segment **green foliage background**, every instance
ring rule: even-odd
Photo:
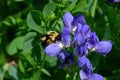
[[[63,26],[62,18],[65,12],[69,11],[70,12],[74,15],[82,14],[84,15],[87,22],[90,26],[92,30],[92,31],[96,31],[97,35],[99,36],[100,40],[109,40],[113,43],[113,47],[111,52],[106,56],[102,56],[97,54],[91,54],[94,55],[90,58],[94,68],[94,72],[96,72],[104,76],[105,80],[119,80],[120,78],[120,42],[120,7],[119,9],[120,3],[110,3],[106,0],[0,0],[0,80],[73,80],[73,77],[69,75],[67,71],[58,68],[59,62],[56,58],[52,58],[45,54],[41,44],[40,36],[44,35],[48,31],[53,30],[58,32],[61,33]],[[77,75],[77,79],[75,80],[80,80],[79,76],[79,72]]]

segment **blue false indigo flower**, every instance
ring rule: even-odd
[[[58,57],[58,59],[59,59],[61,63],[59,67],[60,68],[65,68],[67,66],[72,66],[74,63],[74,59],[73,54],[69,54],[64,50],[63,49],[64,45],[60,42],[56,43],[53,43],[47,46],[45,49],[46,54],[47,54],[52,57]]]
[[[71,32],[74,27],[73,24],[74,17],[72,16],[70,12],[66,12],[63,17],[63,22],[66,27],[68,27],[68,28]]]
[[[112,47],[112,43],[108,41],[101,41],[97,43],[94,49],[95,51],[101,54],[105,55],[109,53],[111,51]]]
[[[88,41],[87,40],[88,48],[89,50],[97,52],[104,55],[108,54],[111,50],[112,48],[112,43],[108,41],[103,40],[105,41],[99,41],[98,37],[97,37],[95,32],[92,32],[90,37]]]
[[[74,36],[74,32],[75,32],[78,33],[79,31],[79,33],[82,32],[81,34],[76,35],[76,37],[80,37],[76,39],[79,39],[83,40],[82,39],[82,37],[87,38],[89,34],[90,29],[89,28],[87,24],[86,26],[86,22],[83,15],[80,15],[73,17],[70,12],[66,12],[63,17],[64,29],[63,27],[62,35],[61,39],[62,37],[62,41],[66,47],[70,46],[70,37],[72,33]],[[83,25],[83,29],[80,29],[81,28]],[[76,29],[78,29],[80,30],[77,30],[77,32],[76,31]],[[80,41],[78,40],[79,42],[80,44]]]
[[[110,2],[120,2],[120,0],[107,0]]]
[[[70,37],[72,33],[73,32],[77,29],[76,28],[73,23],[74,22],[74,18],[71,14],[70,12],[66,12],[63,17],[64,29],[63,27],[62,36],[61,37],[62,41],[66,47],[70,46]]]
[[[80,56],[80,57],[88,54],[88,45],[86,44],[82,44],[84,45],[74,48],[74,52],[73,50],[74,55],[79,56]]]
[[[86,67],[84,67],[84,68],[80,70],[80,74],[81,80],[104,80],[104,78],[100,75],[95,73],[94,74],[92,70]]]
[[[86,24],[84,25],[83,26],[82,31],[82,35],[84,39],[88,39],[90,36],[91,31],[89,26]]]
[[[59,43],[53,43],[47,46],[45,49],[46,54],[47,54],[52,57],[54,57],[58,55],[63,49],[63,45],[60,41]]]
[[[61,63],[59,66],[59,68],[63,69],[64,68],[68,66],[73,66],[74,64],[74,58],[73,54],[69,54],[64,50],[59,54],[57,55],[59,56],[57,56]]]
[[[95,32],[91,32],[90,37],[87,41],[86,43],[88,44],[88,49],[90,49],[94,48],[94,47],[99,41],[98,37]]]
[[[72,45],[74,46],[78,46],[82,44],[83,42],[83,38],[81,33],[82,27],[82,25],[81,24],[77,24],[77,31],[76,29],[75,34],[72,41]]]
[[[81,56],[83,57],[79,57],[78,62],[78,64],[79,68],[83,68],[80,70],[80,74],[81,80],[104,80],[104,79],[101,75],[94,73],[93,73],[92,69],[92,65],[89,60],[86,56]]]
[[[70,41],[71,37],[70,39],[71,35],[71,31],[67,28],[69,27],[64,27],[62,33],[61,39],[64,44],[66,47],[70,46],[70,43],[71,39]]]
[[[78,23],[76,32],[75,33],[73,38],[72,45],[75,47],[83,45],[84,42],[85,44],[85,42],[90,36],[91,31],[89,26],[85,24],[86,25],[82,25]]]
[[[86,24],[86,21],[83,15],[78,15],[74,17],[74,23],[77,24],[79,23],[83,25]]]
[[[85,67],[81,69],[80,72],[80,76],[81,80],[89,80],[90,79],[92,74],[92,70],[86,67]]]
[[[86,67],[90,69],[92,69],[92,65],[87,57],[85,55],[83,56],[78,58],[78,66],[79,68]]]
[[[91,32],[90,28],[86,23],[85,19],[83,15],[73,16],[72,16],[70,12],[66,12],[63,17],[64,29],[63,27],[61,38],[61,42],[51,43],[53,44],[48,45],[45,49],[46,54],[47,54],[52,57],[56,57],[60,60],[61,64],[60,64],[59,68],[67,68],[65,67],[74,65],[74,57],[76,56],[78,59],[77,64],[78,62],[78,67],[81,68],[80,73],[81,80],[104,80],[104,79],[101,75],[94,73],[93,74],[92,66],[91,62],[89,60],[86,56],[88,53],[94,51],[104,55],[108,54],[111,51],[112,47],[112,43],[108,41],[99,41],[99,39],[95,32]],[[64,50],[64,46],[66,48],[68,48],[69,46],[70,50],[75,50],[72,52],[73,54],[66,53],[68,52]]]

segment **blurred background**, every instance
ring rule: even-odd
[[[74,15],[83,14],[85,17],[87,24],[89,24],[91,28],[91,30],[96,32],[100,39],[101,40],[108,40],[112,42],[113,43],[113,47],[111,51],[108,55],[104,56],[102,56],[98,54],[93,54],[93,55],[90,59],[92,63],[94,68],[94,72],[96,72],[104,76],[105,80],[120,80],[120,42],[120,7],[120,3],[114,3],[110,2],[107,0],[0,0],[0,80],[72,80],[72,78],[68,73],[66,70],[62,70],[58,68],[59,64],[59,62],[56,57],[52,58],[45,54],[43,49],[41,45],[41,41],[39,36],[46,34],[46,32],[52,30],[57,31],[60,35],[62,30],[63,26],[62,18],[65,12],[69,11],[70,12]],[[78,73],[76,80],[80,80],[79,75]]]

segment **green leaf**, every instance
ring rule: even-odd
[[[74,0],[67,8],[66,11],[72,11],[78,0]]]
[[[57,64],[57,58],[55,56],[55,58],[48,56],[46,56],[46,60],[49,64],[50,67],[55,67]]]
[[[16,2],[21,2],[25,0],[23,0],[13,0]]]
[[[2,23],[8,26],[10,26],[16,24],[16,21],[14,17],[13,16],[9,16],[3,21],[2,22]]]
[[[88,8],[89,2],[90,1],[84,0],[80,0],[75,6],[73,12],[72,10],[73,13],[80,12],[88,12],[89,10],[89,6]],[[81,6],[83,7],[80,7]]]
[[[43,7],[43,12],[45,16],[49,16],[52,15],[52,12],[53,14],[56,8],[56,3],[52,2],[51,2],[47,4],[46,4],[44,8]]]
[[[31,76],[31,80],[40,80],[40,70],[42,69],[36,69],[38,70],[33,72],[35,73]]]
[[[25,74],[25,69],[22,61],[20,59],[18,63],[18,68],[19,68],[21,72]]]
[[[5,53],[4,54],[1,50],[0,52],[0,65],[1,65],[5,64],[6,60]]]
[[[32,66],[36,66],[37,63],[35,62],[31,55],[31,53],[27,52],[23,52],[21,53],[25,58]]]
[[[32,43],[34,39],[37,34],[34,32],[30,32],[26,34],[25,37],[23,45],[23,50],[26,52],[32,51],[30,50],[33,48],[33,44]]]
[[[120,14],[120,10],[117,10],[112,7],[109,6],[105,4],[101,3],[101,6],[105,14],[107,15],[108,21],[110,25],[110,27],[113,32],[120,31],[120,26],[119,28],[120,24],[120,16],[119,12]]]
[[[13,55],[17,53],[18,49],[20,50],[23,49],[23,45],[24,37],[22,36],[18,36],[20,37],[15,38],[7,47],[6,49],[8,54],[11,55]]]
[[[18,80],[17,71],[17,69],[13,66],[9,66],[8,74],[9,72],[9,74],[14,80]]]
[[[37,11],[32,11],[28,13],[27,18],[27,23],[28,27],[42,34],[43,34],[43,25],[42,27],[39,23],[38,25],[38,21],[41,22],[40,16],[41,17],[42,16],[41,12]]]
[[[51,75],[46,69],[42,68],[42,72],[48,76],[52,76]]]

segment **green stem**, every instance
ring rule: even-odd
[[[74,70],[72,78],[73,76],[73,80],[77,80],[77,76],[78,72],[77,73],[78,68],[77,63],[78,57],[75,57]]]
[[[42,69],[44,66],[46,55],[45,53],[43,56],[43,58],[40,68],[40,74],[41,76]]]
[[[77,71],[75,74],[74,72],[73,80],[76,80],[77,75]]]
[[[92,7],[91,16],[94,17],[95,15],[95,13],[97,5],[98,0],[94,0],[93,9]]]
[[[2,72],[2,70],[0,70],[0,80],[4,80],[4,77],[5,71]]]

